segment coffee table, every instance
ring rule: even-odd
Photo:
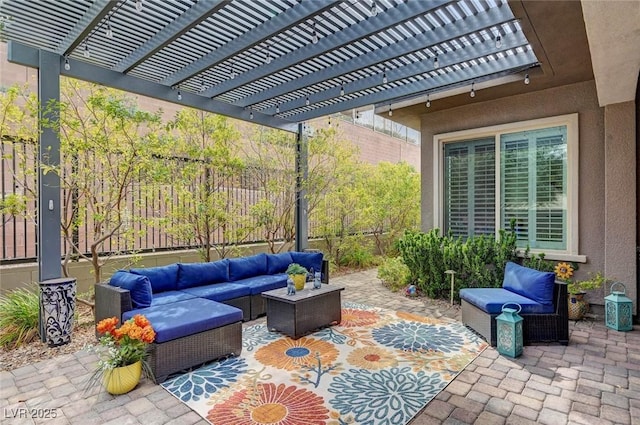
[[[314,330],[341,322],[341,291],[345,290],[344,286],[332,284],[324,284],[318,289],[313,289],[312,283],[307,283],[304,290],[297,291],[295,295],[287,295],[287,288],[281,288],[261,293],[266,300],[267,326],[269,330],[276,330],[296,339]]]

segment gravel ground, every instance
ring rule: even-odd
[[[16,369],[23,366],[52,358],[60,355],[72,353],[79,351],[87,344],[94,344],[97,342],[94,331],[94,321],[92,312],[90,307],[79,302],[76,307],[77,311],[76,322],[72,331],[71,338],[71,342],[63,346],[51,348],[47,346],[46,342],[41,342],[39,338],[34,341],[14,349],[2,349],[0,352],[0,371],[4,371]]]

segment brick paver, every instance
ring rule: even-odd
[[[494,348],[488,348],[477,358],[413,419],[411,425],[441,424],[445,425],[560,424],[623,424],[640,425],[640,327],[635,326],[633,332],[617,332],[604,327],[602,318],[570,323],[570,342],[567,347],[555,344],[526,346],[522,356],[512,359],[501,356]],[[87,393],[83,391],[86,379],[91,373],[95,359],[94,355],[82,351],[9,371],[0,372],[0,421],[6,425],[61,424],[192,424],[203,425],[207,422],[159,386],[144,380],[133,392],[115,397],[102,393]],[[460,320],[460,306],[417,298],[406,298],[400,293],[391,293],[377,280],[375,269],[331,279],[345,285],[343,300],[394,309],[400,309],[422,315]],[[57,417],[47,419],[11,418],[11,413],[27,408],[44,408],[55,409]]]

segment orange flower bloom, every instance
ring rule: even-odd
[[[106,334],[107,333],[112,334],[116,327],[119,321],[116,317],[111,317],[113,318],[107,318],[100,321],[96,327],[97,331],[102,334]]]
[[[155,339],[156,334],[152,327],[150,326],[144,328],[142,335],[142,341],[146,343],[152,343]]]
[[[149,321],[145,316],[138,314],[134,316],[134,323],[138,326],[142,328],[144,328],[151,325]]]

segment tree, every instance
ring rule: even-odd
[[[245,150],[252,177],[259,189],[260,199],[250,207],[250,211],[261,229],[271,252],[278,252],[290,249],[295,240],[296,169],[295,171],[296,141],[295,135],[283,131],[260,128]],[[302,180],[301,188],[306,190],[307,214],[312,217],[313,211],[320,205],[325,193],[342,177],[334,172],[339,164],[355,157],[356,148],[346,140],[340,140],[336,129],[317,129],[307,140],[308,161],[308,177]]]
[[[419,223],[420,209],[420,176],[408,163],[400,163],[394,164],[387,162],[379,162],[371,171],[366,180],[367,192],[369,199],[367,214],[378,251],[384,256],[392,242],[401,236],[405,229],[415,229]]]
[[[143,207],[133,194],[151,174],[154,167],[154,156],[163,149],[160,112],[152,113],[139,110],[134,102],[122,92],[74,80],[62,79],[59,127],[54,123],[45,123],[60,131],[61,166],[42,164],[43,172],[58,173],[63,191],[62,231],[67,246],[63,267],[64,274],[68,277],[68,263],[73,257],[85,258],[91,262],[96,282],[100,282],[102,268],[112,256],[122,252],[130,252],[133,245],[131,240],[139,231],[134,224],[140,220],[138,213]],[[79,247],[84,236],[89,249],[89,256]],[[79,237],[78,229],[86,229]]]
[[[0,93],[0,153],[2,154],[3,168],[6,174],[11,176],[14,185],[9,193],[3,191],[0,201],[0,213],[4,216],[3,225],[7,225],[15,217],[23,216],[31,220],[35,220],[35,200],[37,195],[36,180],[37,167],[36,162],[38,131],[37,123],[38,109],[38,103],[36,95],[29,92],[26,86],[13,85]]]
[[[367,224],[364,209],[365,205],[362,201],[367,197],[367,187],[365,183],[367,176],[368,167],[358,161],[353,157],[348,157],[341,160],[333,171],[338,178],[328,189],[318,203],[318,207],[313,215],[313,219],[320,235],[324,238],[329,254],[336,265],[342,265],[346,251],[356,245],[358,240],[362,242],[362,233]]]
[[[248,171],[251,181],[255,183],[258,200],[249,208],[249,213],[254,219],[272,253],[289,250],[292,246],[295,238],[295,223],[294,219],[296,174],[295,167],[296,143],[295,135],[287,132],[261,127],[247,145],[244,152],[248,165]]]
[[[169,213],[172,221],[170,231],[184,240],[195,242],[204,261],[211,261],[211,249],[215,250],[220,258],[225,258],[238,244],[246,239],[251,232],[251,224],[242,213],[242,207],[246,199],[240,199],[243,192],[236,187],[245,165],[237,153],[237,146],[240,134],[225,117],[197,110],[186,108],[177,113],[169,128],[177,135],[175,148],[178,156],[173,162],[173,172],[170,174],[174,200],[180,206]],[[168,191],[165,196],[171,196]]]

